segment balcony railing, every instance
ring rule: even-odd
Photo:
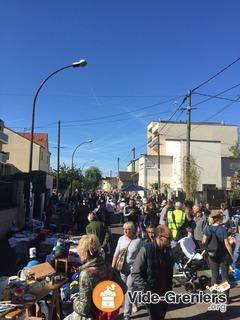
[[[154,148],[158,147],[158,139],[155,139],[152,143],[152,148]]]
[[[151,135],[148,139],[148,143],[149,145],[152,141],[152,137]]]

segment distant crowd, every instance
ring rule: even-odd
[[[164,195],[156,193],[148,197],[137,193],[113,193],[95,192],[87,193],[81,196],[76,192],[71,196],[71,202],[65,202],[64,197],[52,198],[46,212],[46,227],[51,226],[51,216],[58,206],[59,220],[62,233],[82,235],[82,242],[88,242],[86,259],[78,271],[80,276],[84,277],[85,281],[93,281],[94,287],[98,282],[91,272],[86,273],[86,267],[90,265],[92,269],[103,277],[105,268],[104,255],[109,253],[111,240],[111,226],[114,214],[118,213],[120,218],[119,222],[123,227],[123,234],[119,239],[112,258],[111,270],[117,269],[122,280],[127,285],[127,291],[132,292],[139,290],[143,292],[149,291],[162,295],[172,288],[173,275],[181,272],[181,265],[172,257],[172,251],[184,237],[191,237],[197,250],[205,250],[213,232],[221,244],[221,253],[216,256],[204,255],[206,262],[212,273],[211,285],[218,283],[221,275],[221,282],[229,279],[228,268],[232,264],[238,267],[240,248],[240,219],[236,222],[231,219],[229,209],[226,203],[220,204],[220,210],[213,210],[210,203],[203,204],[203,202],[195,203],[186,200],[182,203],[174,199],[168,200]],[[83,314],[89,319],[94,319],[92,308],[91,287],[83,286],[79,283],[80,297],[75,301],[74,318],[69,317],[68,319],[84,319]],[[166,303],[149,304],[145,304],[150,319],[164,319],[168,307]],[[138,312],[138,304],[130,302],[129,296],[125,294],[123,306],[124,319],[129,320],[133,312]],[[235,235],[235,245],[234,250],[229,241],[229,232]],[[119,268],[119,259],[124,249],[126,255],[123,264]],[[103,254],[98,250],[95,241],[99,242]],[[226,301],[230,302],[228,289],[226,293]],[[88,303],[84,297],[89,297]],[[89,249],[94,243],[94,248]],[[96,253],[90,254],[96,249]]]

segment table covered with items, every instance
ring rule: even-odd
[[[39,319],[43,319],[43,314],[41,308],[41,304],[45,304],[45,313],[44,315],[45,319],[52,319],[53,315],[54,307],[56,307],[56,319],[61,319],[61,316],[59,300],[59,290],[68,279],[59,274],[57,274],[54,268],[47,262],[31,267],[24,273],[20,277],[16,276],[8,277],[0,277],[1,285],[0,290],[3,290],[2,299],[0,302],[0,319],[15,319],[19,318],[26,319],[31,319],[31,315]]]
[[[77,236],[75,237],[60,233],[52,234],[46,232],[37,234],[31,233],[25,230],[14,233],[12,237],[8,239],[9,244],[10,248],[15,250],[16,256],[16,265],[23,260],[28,263],[29,259],[30,248],[36,247],[36,255],[40,260],[42,262],[46,261],[50,262],[54,260],[58,252],[61,255],[60,249],[64,250],[62,246],[64,243],[64,249],[69,243],[69,262],[81,262],[78,254],[76,249],[78,244],[81,237]]]
[[[52,319],[53,307],[56,306],[56,319],[62,319],[60,312],[65,306],[65,301],[66,287],[62,286],[67,282],[68,287],[73,274],[78,275],[75,272],[78,266],[82,264],[77,251],[77,247],[81,237],[74,237],[70,235],[62,234],[47,234],[43,242],[42,240],[40,245],[48,246],[48,254],[45,256],[44,263],[39,262],[35,247],[31,247],[37,234],[22,231],[18,231],[8,240],[10,248],[15,249],[18,257],[18,252],[26,258],[27,264],[12,277],[0,277],[0,319],[31,319],[32,312],[35,318],[39,313],[42,320],[40,309],[45,307],[44,315],[45,319]],[[62,262],[66,265],[65,269],[60,267]],[[45,300],[49,300],[46,308]],[[61,304],[59,304],[59,297],[61,297]],[[77,287],[75,284],[75,292]]]

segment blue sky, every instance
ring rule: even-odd
[[[125,0],[121,1],[111,0],[67,0],[32,1],[20,0],[2,0],[0,4],[0,37],[1,41],[0,60],[0,118],[4,120],[6,126],[16,131],[30,131],[33,99],[36,91],[41,83],[49,74],[62,67],[85,58],[89,64],[84,68],[68,69],[59,72],[46,82],[37,98],[35,120],[35,132],[48,132],[52,167],[57,168],[58,121],[61,121],[61,143],[60,162],[70,166],[74,149],[81,143],[89,139],[94,141],[90,144],[84,144],[76,150],[73,163],[79,168],[92,159],[83,169],[93,165],[100,168],[104,176],[117,175],[119,157],[120,170],[124,170],[133,157],[132,148],[136,148],[136,158],[147,150],[147,125],[154,120],[186,120],[186,110],[178,110],[188,90],[196,89],[192,97],[192,122],[219,122],[223,121],[227,124],[240,125],[239,101],[233,102],[240,96],[240,60],[236,61],[240,56],[240,26],[239,22],[240,2],[236,0],[204,0],[200,1],[180,0]],[[205,84],[203,83],[232,63],[236,62]],[[221,94],[218,98],[209,99],[208,95],[215,96]]]

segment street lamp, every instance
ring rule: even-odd
[[[32,111],[32,119],[31,128],[30,147],[29,166],[29,176],[30,184],[32,181],[32,172],[33,152],[33,148],[34,132],[35,112],[36,101],[39,93],[44,84],[48,81],[47,80],[57,73],[65,69],[73,67],[73,68],[80,67],[85,67],[87,64],[88,63],[84,60],[80,60],[79,62],[75,62],[69,65],[62,67],[59,69],[58,69],[52,73],[47,77],[44,80],[40,85],[35,94],[33,102]],[[30,209],[30,192],[28,192],[27,207],[27,213],[29,217]]]
[[[47,81],[50,78],[57,73],[65,69],[73,67],[73,68],[78,67],[84,67],[88,64],[87,63],[85,60],[81,60],[78,62],[73,63],[70,65],[62,67],[59,69],[50,74],[40,85],[38,89],[35,94],[33,102],[32,111],[32,121],[31,130],[30,149],[29,170],[29,173],[33,172],[32,171],[32,167],[33,149],[33,145],[34,131],[35,113],[35,107],[37,98],[40,91],[43,86]]]
[[[86,143],[90,143],[92,142],[91,138],[90,140],[88,140],[84,142],[83,142],[76,147],[73,152],[72,156],[72,160],[71,173],[71,193],[72,195],[72,190],[73,176],[73,163],[74,155],[77,149],[82,145]],[[84,166],[86,164],[85,162]]]
[[[83,186],[83,180],[84,182],[83,177],[83,169],[85,166],[87,164],[91,162],[94,162],[94,160],[90,160],[86,162],[85,162],[81,168],[81,173],[80,188],[80,194],[81,194]]]
[[[81,170],[83,173],[83,167],[84,169],[85,165],[91,162],[94,162],[94,160],[90,160],[86,162],[85,162],[82,167]]]

